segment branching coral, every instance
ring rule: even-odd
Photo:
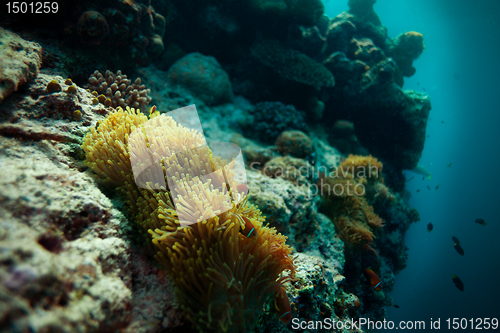
[[[133,83],[127,76],[119,71],[115,74],[108,70],[103,74],[96,70],[89,78],[89,83],[87,87],[97,95],[102,95],[100,96],[96,96],[97,100],[107,106],[117,107],[119,106],[123,108],[130,107],[143,109],[151,102],[150,91],[146,86],[141,84],[141,79],[137,78]]]
[[[152,112],[149,118],[134,109],[123,110],[119,108],[86,136],[83,147],[87,155],[87,165],[97,173],[100,179],[119,188],[126,194],[131,207],[131,211],[144,235],[153,243],[157,259],[171,274],[176,284],[178,299],[187,317],[199,331],[247,331],[253,328],[266,300],[283,283],[289,280],[294,274],[294,267],[289,255],[292,249],[284,243],[286,239],[274,229],[263,225],[265,219],[257,208],[247,203],[247,196],[237,190],[238,184],[231,170],[234,161],[229,163],[213,155],[199,132],[185,128],[169,117],[160,116],[158,112]],[[161,161],[163,172],[173,177],[154,178],[153,168],[142,168],[145,160],[141,159],[145,151],[153,160]],[[247,222],[255,227],[256,237],[247,237],[241,233]],[[145,171],[134,179],[133,172],[138,167]],[[148,144],[140,147],[140,138],[147,140]],[[186,219],[199,223],[188,224]],[[200,175],[208,175],[205,179]]]

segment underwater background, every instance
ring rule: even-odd
[[[406,185],[412,194],[409,204],[418,209],[422,219],[420,223],[411,227],[407,233],[406,244],[410,248],[407,268],[397,275],[392,297],[401,308],[388,308],[389,320],[425,320],[429,318],[477,318],[498,316],[499,308],[497,301],[500,291],[495,285],[500,271],[500,248],[496,237],[500,231],[496,209],[499,198],[500,178],[495,171],[500,161],[500,139],[498,130],[500,123],[500,86],[495,79],[500,72],[500,64],[497,57],[500,51],[498,40],[500,1],[395,1],[377,1],[374,7],[392,37],[399,31],[417,28],[425,37],[426,50],[416,62],[418,69],[415,75],[405,81],[405,89],[425,89],[432,97],[433,106],[427,128],[428,135],[420,163],[426,167],[432,175],[431,181],[417,176]],[[452,246],[452,235],[459,238],[465,250],[465,257],[458,256]],[[465,285],[465,293],[459,293],[449,279],[455,274],[460,276]],[[326,12],[334,14],[346,6],[330,0],[326,5]],[[478,218],[492,221],[485,228],[473,222]],[[430,221],[435,229],[429,233],[425,227]],[[407,180],[415,174],[406,172]]]
[[[307,327],[307,323],[328,318],[345,322],[360,320],[421,321],[441,320],[442,331],[448,318],[499,318],[500,222],[496,209],[500,196],[500,85],[497,78],[500,73],[500,0],[242,0],[238,2],[223,0],[97,0],[73,4],[58,2],[58,16],[8,14],[3,7],[0,13],[0,321],[0,332],[369,332],[366,328],[334,330]],[[220,192],[206,184],[195,187],[188,178],[175,179],[177,186],[201,189],[196,200],[180,192],[178,203],[172,185],[141,184],[128,158],[134,155],[127,143],[135,127],[145,128],[146,152],[153,152],[152,124],[157,125],[156,143],[207,167],[228,168],[218,157],[228,153],[213,143],[220,141],[242,150],[247,179],[240,183],[229,174],[210,179]],[[335,176],[314,172],[303,175],[279,173],[284,168],[347,170],[374,165],[382,174],[358,176],[354,172]],[[368,192],[358,197],[318,193],[319,184],[350,186],[349,181],[365,186]],[[198,172],[165,154],[167,174]],[[205,221],[186,226],[178,208],[182,206],[193,221]],[[200,199],[206,210],[191,209]],[[296,318],[306,325],[295,329]]]

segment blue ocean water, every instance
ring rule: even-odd
[[[384,26],[388,27],[390,38],[404,32],[414,30],[424,34],[425,52],[414,62],[417,72],[412,78],[405,78],[404,88],[427,92],[431,98],[432,108],[427,129],[428,136],[420,163],[433,174],[431,180],[422,180],[422,176],[407,172],[407,179],[416,176],[406,185],[412,196],[410,204],[421,213],[421,221],[411,226],[406,236],[409,253],[408,266],[396,278],[396,283],[391,296],[400,309],[389,307],[387,321],[423,320],[426,324],[426,331],[430,330],[429,321],[441,319],[441,331],[446,329],[448,318],[483,318],[500,317],[499,295],[500,255],[500,217],[497,212],[500,196],[500,84],[498,80],[500,72],[500,0],[378,0],[374,7]],[[326,1],[326,14],[332,17],[348,9],[346,1]],[[466,254],[461,257],[453,247],[452,236],[457,236]],[[451,279],[456,273],[466,286],[464,292],[458,291]],[[478,218],[482,218],[488,223],[484,227],[474,222]],[[435,229],[430,233],[425,229],[430,221]],[[474,331],[469,326],[460,332]]]

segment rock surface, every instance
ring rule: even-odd
[[[154,332],[183,325],[183,318],[176,306],[172,286],[165,274],[133,240],[133,235],[116,193],[105,193],[82,164],[79,142],[85,130],[96,123],[107,111],[98,105],[91,105],[91,94],[79,87],[75,94],[68,95],[62,79],[42,74],[28,86],[23,93],[14,93],[0,105],[2,124],[0,128],[0,203],[0,326],[16,332],[91,332],[95,331]],[[59,81],[63,91],[48,94],[45,87],[53,80]],[[80,122],[72,116],[72,108],[82,109],[83,118]]]
[[[1,61],[0,74],[0,103],[10,94],[21,86],[37,76],[42,62],[42,49],[39,44],[24,40],[18,35],[0,27],[0,57]]]
[[[199,53],[191,53],[182,58],[172,65],[167,74],[170,81],[183,86],[191,91],[195,94],[208,105],[219,105],[231,101],[233,97],[232,87],[227,73],[222,68],[216,59],[212,57],[203,55]]]

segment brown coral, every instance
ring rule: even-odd
[[[357,248],[369,248],[373,241],[374,237],[374,230],[383,227],[384,222],[374,211],[367,200],[372,198],[376,194],[380,186],[385,187],[381,173],[382,171],[382,163],[370,156],[364,156],[350,155],[346,160],[341,163],[335,172],[327,177],[323,174],[318,183],[323,197],[323,203],[326,211],[332,219],[335,225],[340,238],[348,245]]]
[[[133,83],[126,75],[119,71],[115,74],[108,70],[103,74],[96,70],[89,78],[89,83],[86,87],[92,91],[96,91],[98,95],[102,95],[104,100],[98,100],[104,104],[106,100],[110,100],[109,105],[115,108],[119,106],[123,108],[130,107],[138,109],[144,109],[151,102],[150,89],[146,89],[146,86],[141,84],[141,79],[137,78]]]
[[[297,157],[302,158],[306,158],[311,157],[315,150],[313,141],[304,133],[301,131],[285,131],[276,139],[276,145],[278,150],[281,154],[286,155],[290,154]]]
[[[366,194],[365,196],[369,202],[373,202],[376,199],[388,200],[393,202],[397,199],[394,196],[384,183],[384,180],[382,174],[383,167],[382,163],[372,156],[349,155],[347,159],[340,164],[337,173],[340,171],[343,175],[346,174],[358,184],[362,184],[365,190]]]
[[[361,249],[365,245],[370,246],[375,236],[371,228],[379,228],[383,226],[383,220],[374,213],[373,209],[363,197],[356,195],[355,182],[341,178],[329,178],[321,178],[318,185],[322,188],[323,202],[325,210],[332,219],[340,238],[350,247]],[[341,187],[344,192],[338,192]],[[328,189],[327,193],[324,189]]]
[[[398,65],[400,69],[403,76],[409,77],[413,75],[417,70],[413,67],[413,61],[419,57],[425,48],[423,39],[423,35],[417,32],[411,31],[399,35],[393,40],[389,50],[389,56],[391,56]]]

